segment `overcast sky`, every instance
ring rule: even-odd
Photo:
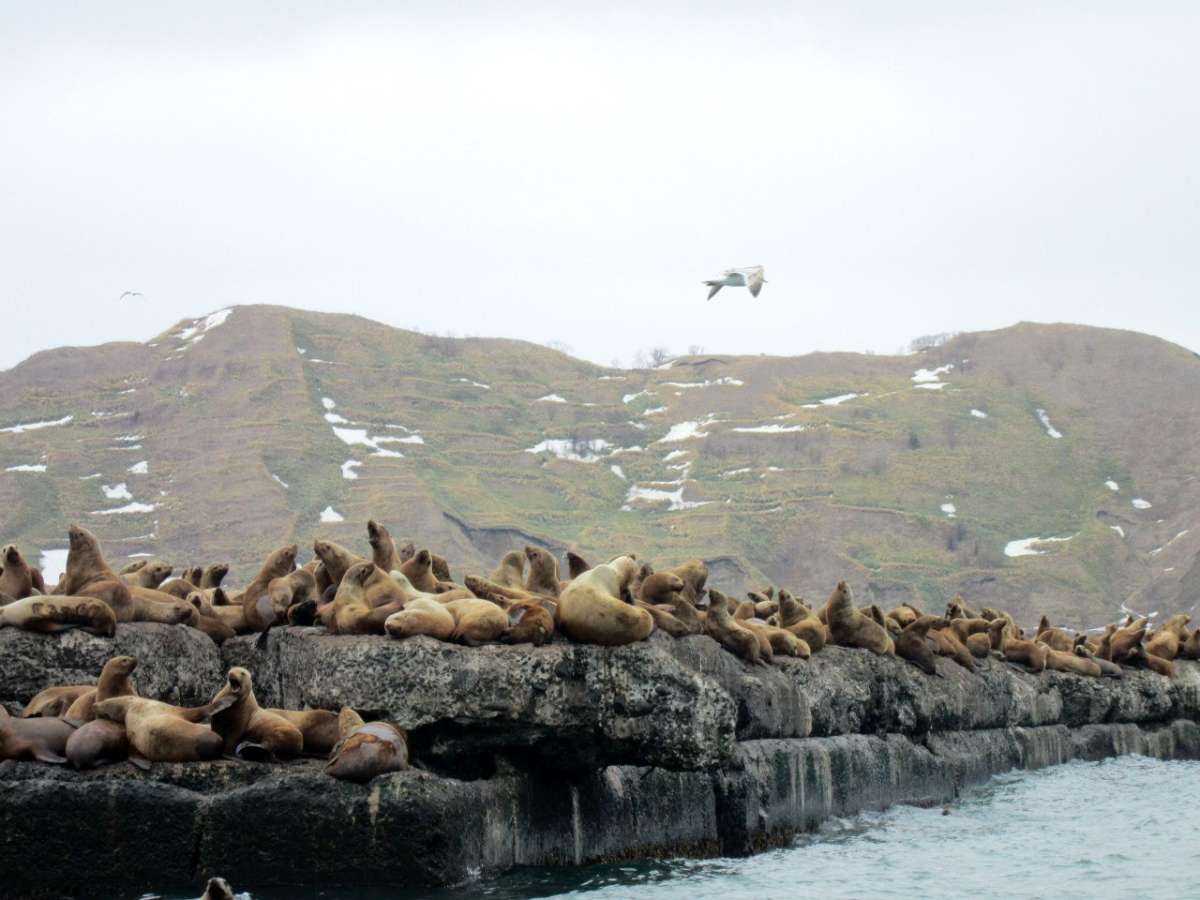
[[[1200,2],[568,3],[37,2],[0,0],[0,369],[44,348],[151,337],[176,322],[235,304],[262,302],[359,314],[399,328],[561,343],[594,362],[628,364],[640,348],[787,355],[827,349],[893,353],[921,334],[1001,328],[1021,320],[1074,322],[1149,332],[1200,351],[1200,303]],[[730,267],[764,264],[768,283],[755,301],[744,288],[725,289],[708,303],[702,280]]]

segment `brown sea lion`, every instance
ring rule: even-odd
[[[973,673],[976,671],[976,665],[975,658],[966,647],[949,628],[943,629],[931,628],[927,633],[928,637],[937,645],[940,655],[951,658],[962,667]]]
[[[183,762],[220,758],[223,747],[222,738],[206,725],[197,724],[214,713],[232,704],[235,698],[228,696],[202,707],[182,708],[144,698],[126,696],[113,698],[95,703],[94,710],[97,718],[110,720],[124,725],[130,742],[129,759],[142,767],[152,761]]]
[[[414,556],[399,567],[399,571],[403,574],[417,591],[431,594],[436,592],[438,579],[434,575],[432,569],[432,554],[426,549],[421,549]]]
[[[524,570],[526,559],[525,554],[520,551],[510,551],[503,556],[500,562],[487,580],[504,587],[520,590],[524,590]]]
[[[406,602],[403,608],[389,616],[384,623],[384,630],[389,636],[399,639],[419,635],[427,635],[443,641],[450,641],[456,626],[455,616],[438,601],[423,597],[418,597]]]
[[[729,598],[719,591],[710,588],[708,608],[705,619],[707,633],[726,649],[748,663],[754,664],[762,661],[762,647],[758,636],[733,619],[728,610]]]
[[[854,607],[852,591],[845,581],[840,581],[825,605],[830,633],[834,643],[844,646],[866,649],[878,655],[895,655],[894,644],[885,627],[865,616]]]
[[[330,760],[323,771],[330,776],[363,785],[382,773],[406,770],[409,766],[409,756],[406,732],[394,725],[386,722],[365,723],[350,707],[343,707],[339,716],[340,740],[330,755]]]
[[[96,686],[82,693],[66,710],[64,717],[81,722],[90,722],[95,718],[94,705],[96,701],[119,696],[137,696],[137,692],[129,678],[137,666],[137,659],[131,656],[118,656],[110,659],[105,663]]]
[[[524,551],[529,563],[529,569],[524,587],[526,591],[556,598],[560,595],[561,590],[558,563],[554,556],[548,551],[543,548],[527,545]]]
[[[151,622],[168,625],[186,623],[192,616],[192,609],[186,602],[170,594],[137,585],[130,585],[129,589],[132,595],[134,611],[133,622]]]
[[[1138,642],[1129,651],[1126,656],[1126,663],[1135,667],[1148,669],[1169,678],[1174,676],[1175,670],[1175,665],[1173,661],[1164,659],[1147,653],[1143,642]]]
[[[41,717],[26,719],[12,718],[5,708],[0,705],[0,759],[24,760],[28,759],[61,765],[66,762],[65,751],[66,743],[77,724],[57,717]]]
[[[795,599],[789,591],[782,589],[778,592],[778,601],[780,605],[777,624],[806,642],[812,652],[818,652],[826,645],[829,639],[828,627],[822,622],[815,613],[800,600]]]
[[[1148,619],[1142,619],[1131,623],[1113,632],[1109,639],[1109,658],[1115,663],[1123,663],[1136,646],[1140,646],[1144,639],[1148,625]]]
[[[204,569],[201,579],[200,590],[209,590],[219,587],[230,569],[229,564],[225,563],[211,564]]]
[[[1046,667],[1049,648],[1043,643],[1035,641],[1016,639],[1007,639],[1003,645],[1001,651],[1008,662],[1020,665],[1035,673],[1044,671]]]
[[[922,613],[907,603],[886,612],[886,616],[897,622],[901,627],[901,629],[905,628],[918,619]]]
[[[31,596],[33,592],[33,577],[32,572],[15,544],[11,544],[4,547],[0,554],[0,564],[2,568],[0,572],[0,593],[18,600]]]
[[[303,736],[298,728],[284,718],[260,708],[253,691],[253,680],[249,670],[236,666],[229,671],[226,684],[214,698],[214,703],[228,696],[233,698],[233,703],[211,715],[211,729],[222,737],[224,754],[242,759],[285,761],[298,757],[303,749]]]
[[[1047,644],[1047,650],[1046,669],[1054,671],[1071,672],[1088,677],[1093,677],[1097,678],[1101,676],[1101,667],[1094,661],[1077,655],[1073,652],[1065,652],[1054,649]]]
[[[991,650],[1002,651],[1005,640],[1017,639],[1016,629],[1008,618],[998,618],[990,621],[987,634],[991,645]]]
[[[465,598],[447,602],[444,606],[455,617],[455,627],[450,639],[472,646],[499,641],[509,626],[509,619],[504,610],[494,603],[476,598]]]
[[[94,687],[87,685],[79,686],[58,686],[45,689],[33,697],[25,706],[20,714],[19,718],[48,717],[62,717],[69,710],[71,706],[81,695],[94,691]]]
[[[688,601],[694,605],[698,605],[703,596],[709,572],[708,567],[701,559],[692,559],[674,568],[667,570],[681,578],[685,585],[683,594]]]
[[[112,608],[117,623],[133,621],[134,607],[132,595],[128,587],[105,561],[99,542],[91,532],[77,525],[71,525],[69,531],[69,546],[65,572],[52,594],[63,596],[91,598],[100,600]]]
[[[482,577],[469,575],[465,578],[466,586],[473,594],[481,599],[487,599],[493,596],[500,596],[514,601],[527,600],[533,602],[537,602],[544,599],[552,599],[545,596],[527,591],[522,587],[516,588],[510,588]]]
[[[85,723],[73,732],[66,741],[64,752],[65,757],[74,768],[81,770],[89,770],[105,765],[124,761],[128,758],[129,742],[124,726],[115,722],[106,720],[93,720]]]
[[[1200,627],[1191,632],[1182,646],[1181,651],[1184,658],[1191,660],[1200,660]]]
[[[1090,660],[1098,666],[1103,677],[1119,678],[1123,678],[1124,673],[1122,667],[1108,660],[1102,659],[1095,656],[1087,649],[1085,645],[1076,645],[1074,649],[1074,655]]]
[[[1144,644],[1145,649],[1148,654],[1167,660],[1174,660],[1179,654],[1181,647],[1188,637],[1187,625],[1190,621],[1190,616],[1183,614],[1178,614],[1168,619],[1152,636],[1148,636]]]
[[[193,613],[186,621],[187,625],[205,633],[219,646],[237,633],[232,627],[216,616],[211,603],[202,591],[195,591],[184,600],[193,609]],[[241,612],[240,607],[235,609]]]
[[[991,656],[992,646],[991,640],[989,635],[985,633],[976,633],[968,636],[965,645],[970,654],[977,659],[986,659]]]
[[[571,639],[580,642],[611,646],[624,644],[645,639],[654,628],[653,620],[648,612],[626,602],[623,595],[637,572],[637,562],[629,556],[621,556],[608,563],[597,566],[569,582],[558,598],[558,613],[560,627]]]
[[[501,639],[506,643],[513,644],[531,643],[535,646],[542,646],[551,642],[555,631],[553,616],[542,604],[530,601],[506,601],[505,610],[508,620],[508,626]]]
[[[936,655],[927,634],[931,628],[941,629],[947,627],[948,622],[945,618],[923,615],[912,620],[901,632],[895,641],[895,650],[897,655],[911,662],[928,674],[939,675],[936,665]]]
[[[939,630],[950,630],[959,642],[966,646],[968,637],[975,634],[986,634],[991,624],[988,620],[980,618],[957,618],[952,620],[947,620],[947,625]]]
[[[117,619],[112,607],[99,598],[83,596],[50,596],[35,595],[0,606],[0,627],[11,626],[34,632],[51,633],[77,628],[99,636],[111,637],[115,634]]]
[[[270,581],[266,592],[251,606],[243,604],[247,624],[251,631],[264,631],[275,625],[284,624],[287,620],[287,612],[292,605],[316,599],[316,581],[314,575],[306,569],[297,569],[286,575],[275,578]]]
[[[1063,652],[1070,652],[1074,645],[1074,638],[1063,629],[1052,627],[1046,616],[1042,616],[1034,640],[1044,643],[1052,649]]]
[[[367,522],[368,542],[372,549],[372,561],[382,570],[388,572],[394,569],[400,569],[403,563],[399,552],[389,530],[382,524],[372,519]]]

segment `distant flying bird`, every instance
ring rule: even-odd
[[[125,291],[119,298],[119,300],[123,300],[127,296],[141,297],[144,301],[145,299],[144,295],[141,292]]]
[[[725,271],[720,278],[702,282],[711,288],[707,299],[710,300],[723,286],[747,286],[753,296],[757,297],[765,280],[763,276],[763,265],[750,267],[730,269]]]

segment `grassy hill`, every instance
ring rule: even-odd
[[[685,356],[655,370],[612,370],[520,341],[446,338],[395,329],[357,317],[254,305],[179,324],[151,342],[49,350],[0,375],[0,541],[18,543],[35,562],[39,551],[64,547],[67,525],[76,520],[98,533],[113,561],[148,552],[180,565],[227,559],[242,582],[274,545],[326,536],[366,553],[365,522],[369,517],[449,557],[456,575],[489,571],[501,553],[530,541],[599,558],[631,550],[661,566],[699,555],[714,565],[713,583],[735,591],[772,582],[818,599],[845,577],[860,596],[891,605],[906,600],[937,608],[955,593],[1031,615],[1045,611],[1064,625],[1092,625],[1115,616],[1123,603],[1140,611],[1189,611],[1200,597],[1200,439],[1200,359],[1185,349],[1145,335],[1077,326],[1023,324],[996,332],[965,334],[913,356],[814,354],[802,357]],[[1024,556],[1013,543],[1037,538]]]

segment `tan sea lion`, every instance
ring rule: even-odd
[[[1191,632],[1182,646],[1181,651],[1183,657],[1190,660],[1200,660],[1200,627]]]
[[[569,582],[558,598],[558,612],[560,628],[572,639],[579,642],[613,646],[645,639],[654,628],[653,620],[648,612],[627,603],[623,598],[627,588],[637,571],[637,563],[630,556],[621,556],[608,563],[597,566]]]
[[[789,591],[781,589],[778,594],[780,609],[778,615],[778,625],[806,642],[812,652],[818,652],[828,643],[829,637],[828,627],[820,620],[816,614],[801,601],[795,599]]]
[[[1070,652],[1074,645],[1074,638],[1063,629],[1052,627],[1046,616],[1042,616],[1034,640],[1044,643],[1052,649],[1063,652]]]
[[[1142,619],[1125,626],[1114,632],[1109,639],[1109,657],[1113,662],[1120,663],[1124,662],[1134,648],[1140,645],[1144,639],[1148,625],[1148,619]]]
[[[525,554],[520,551],[511,551],[506,553],[487,580],[504,587],[520,590],[524,590],[524,570],[526,559]]]
[[[845,581],[841,581],[833,591],[825,606],[831,637],[834,643],[844,646],[863,648],[879,655],[895,655],[894,645],[884,626],[863,615],[854,607],[852,591]]]
[[[937,645],[940,655],[951,658],[962,667],[973,673],[976,671],[975,658],[961,641],[957,638],[952,630],[948,628],[944,629],[931,628],[927,633],[928,637]]]
[[[1119,678],[1123,678],[1124,673],[1122,667],[1108,660],[1102,659],[1095,656],[1087,649],[1085,645],[1077,645],[1074,649],[1075,655],[1090,660],[1098,666],[1103,677]]]
[[[117,619],[112,607],[99,598],[83,596],[50,596],[35,595],[0,606],[0,627],[11,626],[34,632],[51,633],[78,628],[92,634],[109,637],[115,634]]]
[[[229,570],[229,564],[225,563],[211,564],[204,569],[201,579],[200,590],[209,590],[219,587]]]
[[[264,631],[268,623],[274,624],[276,616],[269,593],[271,583],[277,579],[285,577],[295,570],[295,560],[298,549],[297,544],[291,544],[276,549],[269,554],[242,596],[241,604],[247,623],[251,630]]]
[[[1046,669],[1056,671],[1071,672],[1088,677],[1093,677],[1097,678],[1101,676],[1101,667],[1091,660],[1077,655],[1073,652],[1065,652],[1054,649],[1047,644],[1047,650]]]
[[[301,732],[303,739],[303,754],[327,757],[339,740],[339,732],[338,715],[327,710],[287,710],[268,707],[265,711],[285,719]]]
[[[690,603],[697,605],[703,596],[709,572],[708,568],[701,559],[692,559],[674,568],[667,570],[681,578],[685,585],[683,594]]]
[[[499,641],[509,626],[508,616],[503,609],[494,603],[476,598],[465,598],[447,602],[443,605],[455,617],[455,627],[450,639],[472,646]]]
[[[529,569],[524,587],[529,592],[557,598],[561,591],[558,563],[554,556],[548,551],[543,548],[527,545],[524,551],[529,563]]]
[[[270,581],[266,592],[252,605],[242,604],[250,631],[264,631],[275,625],[284,624],[287,620],[287,612],[292,605],[316,599],[316,581],[314,575],[306,569],[296,569],[286,575],[275,578]]]
[[[94,705],[96,701],[119,696],[137,696],[137,692],[129,678],[137,666],[137,659],[131,656],[118,656],[110,659],[105,663],[96,686],[82,693],[66,710],[64,717],[81,722],[88,722],[94,719]]]
[[[185,601],[167,593],[137,585],[129,585],[134,611],[133,622],[151,622],[170,625],[185,623],[192,617],[192,609]]]
[[[96,718],[110,720],[124,725],[130,742],[129,759],[137,765],[144,766],[150,761],[184,762],[220,758],[224,740],[209,727],[197,723],[233,703],[235,698],[226,696],[203,707],[183,708],[145,698],[125,696],[112,698],[94,703]]]
[[[891,618],[899,624],[902,630],[915,621],[923,614],[907,603],[886,612],[886,617]]]
[[[720,591],[709,589],[709,604],[705,619],[707,633],[728,650],[748,663],[758,663],[762,658],[761,644],[758,636],[735,621],[728,611],[729,599]]]
[[[380,571],[373,562],[365,561],[352,566],[342,577],[333,601],[318,611],[318,619],[336,634],[384,634],[384,621],[403,607],[403,598],[377,607],[372,605],[368,590]],[[384,572],[383,577],[392,580]],[[399,585],[395,590],[399,594]]]
[[[243,607],[239,604],[235,605],[228,602],[225,590],[219,587],[213,590],[212,600],[207,600],[202,592],[194,592],[188,596],[188,602],[196,608],[202,616],[206,616],[216,619],[235,632],[239,634],[250,631]]]
[[[261,708],[253,692],[253,680],[249,670],[235,666],[228,672],[226,684],[214,698],[214,703],[230,695],[235,702],[221,710],[213,712],[211,719],[211,729],[222,737],[225,754],[242,759],[284,761],[298,757],[302,753],[304,741],[301,731],[284,718]]]
[[[991,624],[989,620],[978,618],[957,618],[953,620],[947,620],[947,625],[940,630],[950,630],[958,641],[966,646],[968,637],[974,634],[986,634]]]
[[[382,773],[406,770],[410,766],[406,732],[390,723],[384,722],[365,723],[350,707],[343,707],[339,716],[340,740],[330,755],[330,760],[323,771],[330,776],[363,785]]]
[[[432,569],[432,554],[426,549],[421,549],[414,556],[399,567],[399,571],[408,579],[414,589],[422,593],[436,593],[438,580],[434,575]]]
[[[34,585],[32,572],[15,544],[11,544],[4,547],[0,554],[0,564],[2,568],[0,572],[0,593],[18,600],[31,596]]]
[[[64,754],[69,763],[75,768],[81,770],[90,770],[105,765],[124,761],[128,758],[129,742],[124,726],[115,722],[106,720],[92,720],[83,724],[70,735],[65,744]]]
[[[388,529],[380,523],[372,519],[367,522],[368,542],[372,549],[372,561],[382,570],[388,572],[394,569],[400,569],[404,562]]]
[[[33,697],[26,705],[20,714],[19,718],[48,717],[62,717],[69,710],[71,706],[81,695],[94,691],[94,687],[87,685],[79,686],[58,686],[45,689]]]
[[[219,646],[237,633],[233,628],[215,615],[212,605],[202,591],[195,591],[185,600],[193,609],[194,613],[186,620],[186,624],[199,630],[206,634]],[[238,613],[242,612],[238,606]]]
[[[503,597],[515,601],[525,600],[535,602],[548,598],[544,595],[527,591],[522,587],[510,588],[501,584],[479,576],[468,575],[465,579],[466,587],[480,599],[487,599],[494,595]]]
[[[1145,649],[1148,654],[1167,660],[1174,660],[1179,654],[1181,646],[1185,643],[1188,637],[1187,625],[1190,621],[1190,615],[1180,614],[1171,617],[1144,642]]]
[[[123,569],[119,574],[124,575],[126,583],[152,589],[158,589],[173,572],[173,567],[165,562],[146,560]],[[129,569],[133,570],[127,573]]]
[[[5,708],[0,705],[0,759],[23,760],[27,759],[56,764],[66,763],[65,751],[66,743],[77,724],[57,717],[41,717],[25,719],[12,718]]]
[[[100,600],[112,608],[117,623],[133,621],[134,607],[132,595],[128,587],[112,569],[104,559],[99,542],[92,533],[77,525],[71,525],[69,531],[69,546],[65,572],[52,594],[62,596],[91,598]]]
[[[989,635],[985,633],[976,633],[968,636],[965,645],[968,651],[977,659],[986,659],[991,656],[992,646],[991,640]]]
[[[384,630],[389,636],[399,639],[419,635],[427,635],[443,641],[450,641],[457,624],[454,615],[438,601],[423,597],[418,597],[406,602],[403,608],[389,616],[384,623]]]

